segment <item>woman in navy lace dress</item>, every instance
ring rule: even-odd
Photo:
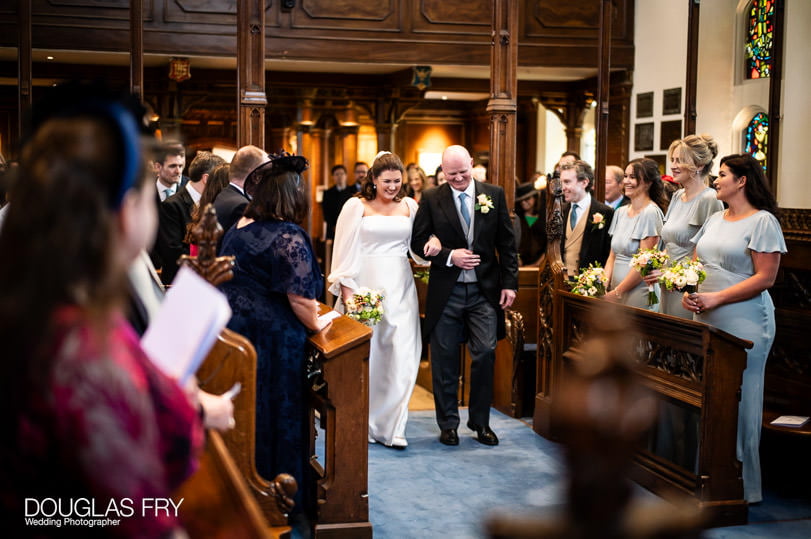
[[[299,174],[308,167],[306,158],[286,155],[274,156],[251,173],[245,182],[246,192],[253,198],[239,222],[227,232],[223,241],[221,255],[235,255],[234,279],[219,286],[228,298],[233,314],[228,327],[248,338],[256,348],[258,359],[256,417],[256,466],[262,476],[270,479],[283,472],[294,476],[299,486],[294,513],[303,510],[305,474],[308,456],[308,409],[306,403],[305,344],[308,330],[318,331],[326,325],[318,320],[316,298],[322,294],[323,280],[308,235],[298,224],[308,213],[308,203]]]

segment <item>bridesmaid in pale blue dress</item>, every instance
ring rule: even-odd
[[[683,294],[683,307],[696,313],[694,319],[709,324],[754,343],[754,347],[747,351],[747,366],[743,375],[739,408],[737,454],[743,465],[744,496],[749,503],[756,503],[762,500],[759,449],[765,364],[775,336],[774,306],[767,290],[774,284],[782,254],[787,251],[779,222],[775,216],[776,202],[766,184],[761,165],[752,156],[741,154],[724,157],[715,183],[718,199],[728,204],[728,209],[713,215],[692,240],[696,245],[696,253],[704,262],[708,275],[697,294]]]
[[[603,296],[610,301],[620,302],[631,306],[658,311],[658,304],[648,307],[648,286],[637,271],[630,268],[631,257],[639,251],[658,247],[663,220],[662,208],[667,207],[663,186],[657,163],[649,158],[640,158],[630,162],[626,168],[623,183],[624,192],[631,200],[630,204],[621,207],[616,211],[609,230],[612,237],[611,250],[606,266],[611,291]],[[655,291],[659,296],[658,285],[655,285]]]
[[[661,232],[661,236],[664,249],[670,257],[669,264],[672,265],[692,257],[695,248],[690,239],[697,233],[712,214],[723,209],[723,204],[717,199],[715,190],[708,186],[708,180],[713,160],[717,154],[717,144],[711,135],[690,135],[674,141],[669,148],[669,159],[673,178],[682,187],[672,195]],[[685,309],[681,304],[682,294],[677,291],[669,291],[662,286],[660,301],[661,305],[660,312],[686,319],[692,319],[693,313]],[[645,280],[656,279],[661,275],[661,271],[653,271]]]

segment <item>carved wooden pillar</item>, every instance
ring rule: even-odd
[[[598,111],[596,137],[595,176],[594,195],[597,200],[604,201],[605,187],[605,171],[607,163],[609,107],[610,77],[612,25],[614,13],[613,0],[602,0],[600,15],[599,67],[598,76]]]
[[[377,138],[377,147],[378,151],[390,151],[394,152],[396,140],[396,134],[397,124],[387,123],[376,124]]]
[[[490,148],[489,181],[504,188],[508,208],[513,208],[515,189],[516,124],[517,94],[518,14],[518,2],[510,0],[492,0],[491,43],[491,95],[487,107],[490,118]]]
[[[144,78],[143,65],[144,44],[143,37],[143,0],[130,0],[130,92],[140,98],[143,98],[143,82]]]
[[[264,127],[267,100],[265,90],[265,71],[264,67],[265,47],[265,2],[261,0],[237,0],[237,64],[238,110],[237,145],[240,147],[251,144],[264,149],[265,136]]]
[[[313,227],[311,234],[312,239],[319,238],[322,234],[323,212],[317,194],[320,187],[328,187],[328,181],[326,181],[325,166],[323,159],[324,155],[323,147],[325,141],[324,130],[313,127],[309,128],[310,148],[310,153],[302,154],[310,161],[309,176],[309,186],[311,194],[311,211]]]
[[[340,149],[341,161],[349,171],[357,160],[358,136],[359,126],[354,126],[342,126],[336,130],[340,143]]]
[[[22,137],[25,114],[32,102],[32,11],[30,0],[19,0],[17,5],[18,23],[18,79],[19,83],[18,96],[18,141]]]
[[[540,99],[541,104],[556,115],[563,125],[567,139],[567,151],[580,152],[583,123],[586,112],[590,107],[593,98],[590,93],[581,90],[576,92],[570,92],[564,95],[558,94],[542,95]]]
[[[303,178],[309,183],[309,193],[311,208],[315,209],[315,205],[316,183],[314,179],[315,174],[314,167],[318,165],[312,161],[312,156],[318,154],[313,144],[312,127],[308,125],[297,124],[296,128],[297,132],[297,143],[298,149],[296,153],[305,157],[310,161],[310,168],[303,174]],[[310,211],[307,220],[303,225],[311,237],[317,237],[320,233],[320,226],[321,219],[316,219],[314,215],[314,211]]]

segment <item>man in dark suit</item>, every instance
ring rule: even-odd
[[[248,145],[237,150],[232,159],[229,172],[229,185],[219,193],[215,199],[214,204],[218,220],[223,229],[226,233],[242,216],[250,200],[244,190],[244,183],[249,173],[261,164],[269,160],[268,155],[264,150],[253,145]]]
[[[569,277],[576,277],[581,269],[597,262],[604,267],[611,249],[611,237],[608,232],[614,212],[612,208],[596,200],[591,196],[594,180],[593,170],[589,164],[579,159],[572,164],[562,164],[560,172],[560,182],[566,204],[561,208],[564,219],[564,223],[561,250],[563,261]]]
[[[476,432],[478,441],[487,445],[497,445],[499,440],[488,424],[493,391],[493,371],[497,339],[504,335],[504,309],[511,306],[516,294],[518,265],[514,233],[503,189],[497,186],[472,180],[473,159],[463,146],[449,146],[442,155],[442,167],[448,183],[424,192],[414,223],[411,246],[416,253],[426,253],[425,245],[433,235],[442,244],[438,254],[427,257],[431,262],[423,335],[430,338],[433,385],[437,422],[441,430],[440,442],[447,445],[459,445],[457,430],[459,422],[457,391],[460,362],[460,343],[467,341],[472,361],[471,370],[469,418],[467,426]]]
[[[211,171],[217,166],[225,162],[222,158],[207,151],[199,151],[189,166],[190,181],[176,193],[160,204],[159,209],[159,222],[155,248],[162,262],[161,280],[166,285],[171,284],[179,268],[177,261],[182,254],[189,254],[189,245],[185,241],[187,224],[191,222],[193,209],[199,202]]]
[[[338,217],[343,206],[346,201],[358,192],[353,186],[347,186],[347,171],[344,165],[338,164],[332,167],[331,172],[333,182],[333,186],[325,191],[322,200],[322,206],[324,221],[326,225],[325,239],[334,239],[335,229]]]
[[[622,186],[624,178],[624,172],[621,167],[614,165],[609,165],[606,167],[605,184],[605,204],[615,210],[624,205],[630,204],[630,199],[624,195]]]

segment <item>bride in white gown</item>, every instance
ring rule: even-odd
[[[361,287],[382,291],[384,296],[382,320],[373,327],[369,364],[369,441],[400,449],[408,446],[405,435],[409,401],[416,382],[421,352],[420,324],[417,295],[408,255],[413,221],[418,207],[414,200],[404,196],[402,179],[405,168],[398,156],[382,151],[375,159],[359,197],[350,198],[342,208],[337,222],[331,271],[328,277],[330,292],[344,300]],[[342,310],[343,306],[340,301],[337,309]],[[416,256],[418,262],[425,263]]]

